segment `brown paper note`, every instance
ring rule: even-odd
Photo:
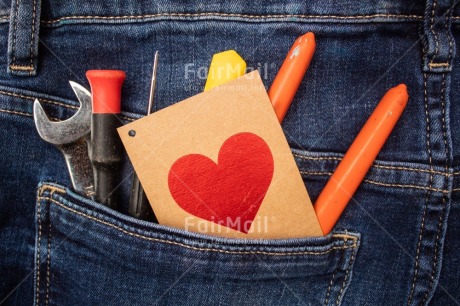
[[[257,70],[229,83],[192,97],[117,129],[160,224],[197,232],[225,237],[252,238],[291,238],[323,235],[305,187],[287,142]]]

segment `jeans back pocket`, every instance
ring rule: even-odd
[[[56,184],[44,183],[39,186],[37,197],[36,224],[37,229],[35,257],[35,305],[135,305],[139,304],[204,305],[230,304],[243,305],[339,305],[351,280],[352,269],[360,241],[360,234],[348,232],[335,232],[325,237],[272,240],[248,240],[223,238],[194,233],[137,220],[111,210],[97,203],[83,198]]]

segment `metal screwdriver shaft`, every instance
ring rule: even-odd
[[[133,173],[133,181],[129,206],[129,211],[130,215],[134,217],[139,219],[157,222],[156,218],[153,212],[149,202],[146,196],[142,186],[136,173]],[[154,95],[156,84],[156,78],[158,58],[158,51],[156,51],[154,57],[153,69],[152,74],[147,115],[150,115],[153,106],[154,100]]]

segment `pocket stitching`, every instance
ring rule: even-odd
[[[75,110],[79,109],[79,106],[72,105],[70,104],[57,101],[41,97],[39,95],[35,96],[30,94],[28,95],[20,93],[5,91],[7,90],[0,89],[0,95],[8,96],[21,99],[34,101],[35,99],[39,99],[39,101],[49,104],[63,107],[69,109]],[[33,117],[33,114],[20,111],[4,109],[0,109],[1,113],[2,112],[30,117]],[[133,121],[138,118],[133,118],[122,114],[118,116],[127,121]],[[62,118],[50,118],[58,120]]]
[[[331,279],[329,283],[328,289],[326,295],[325,301],[324,302],[324,306],[328,306],[326,305],[328,304],[331,291],[332,286],[334,282],[335,277],[339,269],[337,268],[334,272]],[[343,259],[343,254],[341,256]]]
[[[355,260],[356,258],[356,251],[355,249],[352,253],[352,255],[350,261],[348,262],[348,266],[345,275],[344,280],[342,284],[341,288],[337,297],[336,304],[336,306],[340,305],[340,301],[343,296],[346,284],[348,279]]]
[[[160,242],[168,244],[174,245],[198,251],[206,251],[223,253],[228,254],[246,255],[253,254],[280,256],[305,255],[322,255],[327,254],[336,249],[342,250],[351,248],[354,249],[358,248],[357,241],[358,238],[354,236],[341,234],[333,236],[335,237],[342,237],[346,241],[348,238],[354,242],[350,245],[338,246],[334,246],[327,250],[323,251],[286,252],[280,252],[252,251],[233,251],[210,248],[197,247],[174,241],[151,237],[146,236],[126,230],[121,227],[95,217],[89,215],[66,206],[53,198],[40,196],[38,199],[47,200],[67,210],[97,222],[113,228],[127,235],[150,241]]]
[[[46,280],[46,296],[45,305],[49,305],[49,301],[50,281],[50,270],[51,250],[51,222],[49,222],[48,232],[47,251],[47,261]]]
[[[40,291],[40,260],[41,238],[42,229],[41,222],[41,201],[39,201],[43,198],[40,196],[42,191],[42,188],[37,194],[37,209],[38,231],[38,235],[37,244],[36,251],[37,249],[36,268],[36,283],[35,285],[36,287],[35,300],[36,298],[35,305],[39,305]]]

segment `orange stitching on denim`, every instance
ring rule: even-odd
[[[443,205],[442,210],[439,217],[438,221],[438,225],[436,237],[432,270],[430,277],[430,281],[429,290],[426,291],[423,299],[421,304],[424,304],[428,297],[428,293],[433,289],[438,257],[439,247],[439,242],[441,233],[442,225],[442,221],[444,217],[446,202],[445,194],[444,193],[442,199]],[[444,142],[446,158],[445,163],[445,172],[449,171],[447,167],[448,163],[449,150],[447,142],[447,137],[445,117],[446,116],[445,107],[445,102],[446,94],[445,87],[446,87],[445,83],[445,79],[446,75],[444,73],[442,76],[441,91],[442,122],[443,136],[443,142]],[[447,179],[446,182],[447,185]]]
[[[33,117],[33,114],[23,112],[15,111],[12,110],[0,109],[0,112],[8,113],[12,114],[21,115],[29,117]],[[124,116],[119,116],[119,117],[128,121],[133,121],[137,120],[135,118],[131,118],[123,115]],[[57,121],[61,120],[59,118],[51,117],[49,118],[53,121]],[[57,101],[56,103],[58,103]]]
[[[249,19],[286,18],[315,19],[334,19],[347,20],[366,19],[370,19],[382,17],[386,18],[413,19],[421,20],[424,16],[410,15],[386,14],[358,15],[354,16],[326,15],[316,15],[294,14],[287,14],[255,15],[250,15],[234,13],[204,12],[206,13],[160,13],[156,14],[134,15],[112,16],[92,16],[88,15],[84,16],[67,16],[51,20],[43,20],[42,23],[47,24],[51,24],[58,23],[65,20],[93,19],[106,20],[135,19],[143,19],[159,17],[204,17],[208,16],[233,17],[245,18]]]
[[[10,114],[21,115],[31,117],[33,117],[33,115],[28,113],[21,112],[15,111],[10,110],[0,109],[0,112],[8,113]]]
[[[40,198],[41,196],[45,190],[48,190],[50,194],[51,195],[52,195],[56,192],[63,194],[67,191],[66,190],[62,188],[52,185],[45,184],[41,186],[39,190],[39,194]]]
[[[449,54],[447,57],[450,61],[452,58],[452,54],[454,50],[453,50],[454,48],[452,40],[452,33],[449,33],[449,15],[448,17],[449,11],[454,7],[450,7],[446,12],[444,15],[446,16],[445,26],[446,26],[447,39],[449,40]],[[449,67],[450,65],[449,61],[446,66]]]
[[[450,61],[452,58],[453,48],[453,39],[452,34],[449,30],[448,26],[449,22],[447,21],[449,21],[447,18],[446,23],[446,30],[448,34],[449,46],[449,53],[448,57]],[[446,17],[448,18],[450,17]],[[447,12],[446,13],[447,15]]]
[[[34,67],[33,66],[29,66],[19,65],[12,64],[10,65],[9,66],[11,70],[30,71],[34,69]]]
[[[32,24],[31,38],[30,45],[30,65],[32,68],[32,70],[34,70],[33,59],[34,55],[33,48],[35,37],[35,25],[36,11],[37,1],[35,0],[33,1],[33,5]]]
[[[37,255],[36,264],[36,273],[37,277],[36,282],[36,305],[39,305],[40,289],[39,290],[40,284],[40,258],[41,238],[41,228],[42,230],[41,223],[41,205],[40,201],[41,197],[41,192],[44,190],[41,187],[37,195],[37,209],[38,229]]]
[[[331,294],[332,284],[334,283],[335,275],[336,277],[338,270],[339,272],[339,267],[337,267],[332,275],[331,281],[329,282],[329,286],[327,289],[326,297],[324,300],[324,306],[327,306],[328,302],[329,304],[329,299]],[[344,255],[343,251],[340,255],[339,266],[343,261]],[[342,237],[345,243],[347,242],[347,238],[346,237]]]
[[[106,225],[115,229],[125,234],[145,240],[159,242],[178,246],[198,251],[206,251],[240,255],[251,254],[256,254],[276,256],[308,255],[322,255],[327,254],[337,249],[337,250],[353,248],[357,248],[357,237],[349,236],[349,237],[354,243],[350,245],[334,246],[327,250],[323,251],[286,252],[279,253],[277,252],[253,251],[230,251],[218,249],[197,247],[178,242],[163,239],[159,238],[155,238],[146,236],[126,230],[121,227],[108,222],[89,215],[66,206],[54,199],[49,197],[40,197],[40,199],[48,200],[57,205],[67,210],[102,224]],[[332,236],[335,238],[335,235]]]
[[[372,168],[378,168],[390,170],[400,170],[407,171],[420,172],[431,173],[446,176],[452,176],[454,174],[447,173],[441,171],[431,170],[422,169],[409,167],[397,166],[387,166],[374,164],[373,163]],[[341,161],[342,159],[343,158],[335,157],[312,157],[301,155],[297,153],[293,153],[294,156],[302,159],[309,160],[328,160]],[[456,174],[460,174],[460,172],[456,173],[453,173]]]
[[[429,292],[433,289],[435,275],[436,271],[438,256],[439,241],[441,229],[442,227],[442,219],[443,219],[446,202],[445,196],[444,194],[442,198],[443,206],[444,206],[442,211],[440,214],[438,222],[438,228],[436,236],[436,240],[435,245],[433,262],[431,275],[430,276],[430,283],[429,288],[425,293],[424,297],[421,304],[424,304],[428,297]]]
[[[313,157],[301,155],[297,153],[293,153],[294,156],[305,160],[328,160],[341,161],[342,159],[343,158],[337,157]]]
[[[432,62],[428,64],[428,66],[433,68],[440,67],[449,67],[450,64],[448,63],[434,63]]]
[[[327,306],[328,302],[329,302],[329,298],[333,282],[337,273],[338,269],[336,269],[333,274],[329,284],[325,300],[324,305]]]
[[[322,172],[306,171],[298,171],[302,174],[311,175],[320,175],[318,176],[324,175],[324,176],[328,175],[332,175],[334,173],[332,172]]]
[[[2,109],[0,109],[0,113],[1,112],[9,114],[20,115],[29,117],[33,117],[33,115],[29,113],[22,112],[10,110]],[[60,119],[53,117],[49,117],[51,121],[57,121]]]
[[[435,12],[437,4],[437,0],[434,0],[433,3],[431,14],[431,22],[430,29],[434,37],[435,43],[435,53],[431,62],[432,64],[434,60],[434,58],[438,55],[439,49],[439,42],[438,37],[435,31],[434,30],[434,20]]]
[[[422,186],[418,185],[400,184],[392,183],[385,183],[367,179],[366,179],[362,181],[364,182],[380,186],[390,187],[411,188],[423,190],[429,190],[435,192],[439,192],[445,194],[449,192],[446,190],[429,187]],[[302,174],[309,175],[320,175],[329,176],[333,174],[332,172],[316,172],[302,171],[298,171]]]
[[[41,102],[43,102],[64,107],[71,109],[79,109],[79,107],[52,100],[40,98],[38,98],[31,96],[21,94],[0,90],[0,94],[16,97],[29,100],[33,100],[37,99]],[[0,109],[0,111],[4,111],[10,113],[21,114],[19,115],[34,116],[31,114],[25,113]],[[119,117],[123,119],[131,122],[137,120],[137,118],[132,118],[125,115],[120,115]],[[58,120],[57,117],[56,120]]]
[[[446,176],[448,177],[453,175],[452,174],[440,171],[432,170],[420,169],[407,167],[397,166],[391,166],[375,165],[375,163],[372,167],[384,169],[393,170],[413,171],[414,172],[422,172],[436,174]]]
[[[119,115],[119,117],[128,121],[132,121],[130,122],[137,120],[136,118],[126,117],[128,116],[123,115]]]
[[[448,193],[448,191],[443,189],[433,188],[431,182],[429,187],[427,187],[416,185],[405,185],[401,184],[385,183],[374,181],[366,179],[362,181],[365,182],[381,186],[392,187],[411,188],[425,190],[429,191],[442,193],[444,194]]]
[[[78,109],[79,107],[72,105],[66,104],[64,103],[51,100],[48,99],[38,98],[31,96],[20,94],[15,93],[6,91],[0,90],[0,94],[16,97],[24,99],[32,100],[39,99],[40,102],[45,102],[45,103],[57,105],[72,109]]]
[[[407,305],[410,305],[414,296],[415,287],[417,280],[419,270],[420,260],[420,252],[423,235],[425,224],[426,213],[430,195],[430,191],[428,190],[425,197],[425,203],[422,216],[421,225],[419,232],[418,239],[415,262],[414,274],[412,282],[411,289]],[[429,160],[429,164],[432,165],[432,155],[430,147],[430,123],[428,111],[428,105],[427,82],[427,74],[425,73],[423,74],[424,82],[424,105],[425,109],[426,129],[426,143],[428,154]],[[430,173],[430,188],[433,180],[433,177]]]
[[[11,67],[16,61],[15,53],[16,46],[17,30],[18,20],[19,12],[18,14],[19,8],[19,0],[16,0],[15,6],[14,7],[16,11],[15,13],[14,26],[13,31],[14,31],[12,47],[12,56],[13,58],[12,60],[13,64],[9,66]]]
[[[348,239],[356,240],[357,238],[355,236],[351,236],[347,234],[334,234],[333,236],[336,238],[342,238],[344,241],[346,243]]]
[[[356,251],[357,251],[356,248],[354,252],[353,250],[352,256],[349,262],[348,261],[348,266],[341,288],[337,297],[336,304],[336,306],[339,305],[340,299],[344,291],[346,284],[348,278],[350,274],[351,268],[353,265],[355,259]]]
[[[51,249],[51,222],[50,220],[48,229],[49,231],[48,235],[47,252],[47,263],[46,282],[46,296],[45,305],[49,305],[49,299],[50,279],[50,261],[51,253],[50,255]]]

